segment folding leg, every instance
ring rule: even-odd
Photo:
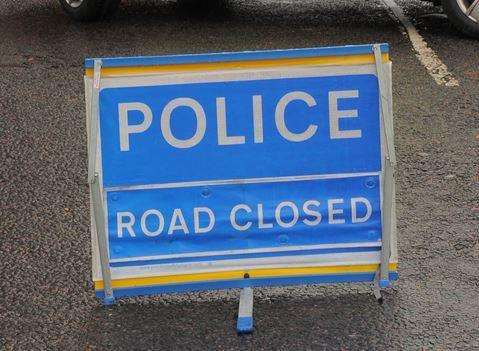
[[[253,316],[253,289],[250,287],[246,287],[241,290],[240,296],[238,316],[237,323],[237,333],[251,333],[253,330],[253,323],[254,325]]]
[[[379,304],[382,305],[383,303],[383,297],[381,292],[380,279],[380,271],[378,270],[375,275],[375,278],[373,284],[373,292],[376,299]]]

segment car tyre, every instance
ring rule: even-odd
[[[446,14],[451,22],[456,28],[462,32],[467,35],[475,38],[479,38],[479,1],[471,0],[442,0],[443,9]]]
[[[121,0],[59,0],[61,5],[65,11],[69,16],[75,20],[82,21],[92,21],[101,19],[113,15],[117,9],[119,4]]]

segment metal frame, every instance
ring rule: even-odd
[[[115,300],[113,293],[109,259],[108,246],[105,217],[103,202],[103,196],[99,173],[97,170],[97,154],[98,146],[99,102],[99,97],[101,78],[101,69],[102,63],[99,59],[94,61],[94,74],[91,92],[90,107],[88,155],[88,179],[90,187],[90,192],[98,245],[104,290],[103,304],[108,305],[113,304]]]
[[[394,228],[393,215],[393,201],[395,189],[394,179],[396,163],[396,159],[394,146],[393,122],[391,101],[389,92],[391,88],[385,78],[386,74],[384,65],[382,61],[381,50],[380,45],[374,43],[373,48],[379,86],[381,117],[381,121],[385,136],[386,142],[386,155],[384,155],[383,163],[382,192],[383,197],[382,206],[382,235],[380,265],[376,280],[378,287],[374,292],[379,301],[383,301],[380,295],[380,288],[384,288],[390,286],[389,273],[389,263],[391,255],[391,239]]]

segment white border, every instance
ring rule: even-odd
[[[305,245],[278,247],[270,247],[251,249],[225,250],[221,251],[208,251],[192,253],[146,256],[142,256],[131,258],[122,258],[109,260],[111,263],[144,261],[177,258],[186,258],[214,256],[262,253],[299,251],[304,250],[327,249],[338,248],[377,247],[381,247],[381,241],[369,242],[345,243],[329,244]]]
[[[146,75],[141,75],[114,77],[105,77],[101,79],[101,85],[100,90],[111,88],[124,87],[157,86],[163,85],[224,82],[237,81],[260,80],[294,78],[323,77],[349,75],[364,75],[369,74],[377,76],[375,64],[368,64],[366,65],[336,66],[289,67],[277,67],[267,69],[263,68],[243,70],[224,70],[200,72],[176,72]],[[87,82],[93,79],[86,76]]]
[[[174,263],[155,265],[113,267],[111,267],[112,279],[164,276],[218,272],[241,270],[285,268],[318,267],[356,265],[379,264],[380,260],[380,251],[373,252],[336,253],[330,254],[293,256],[272,257],[226,260]]]
[[[227,185],[249,184],[272,183],[283,182],[304,181],[315,180],[336,179],[375,176],[380,176],[381,172],[365,172],[361,173],[352,173],[330,174],[322,174],[298,176],[271,177],[257,178],[241,178],[237,179],[215,180],[195,181],[191,181],[172,183],[162,183],[154,184],[136,185],[124,186],[104,187],[105,192],[119,191],[147,190],[191,187],[204,186]]]

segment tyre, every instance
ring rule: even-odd
[[[59,0],[63,8],[68,15],[72,18],[79,21],[92,21],[100,19],[106,17],[110,16],[116,11],[121,0]]]
[[[479,38],[479,0],[442,0],[443,8],[449,19],[455,27],[465,34],[472,37]]]

